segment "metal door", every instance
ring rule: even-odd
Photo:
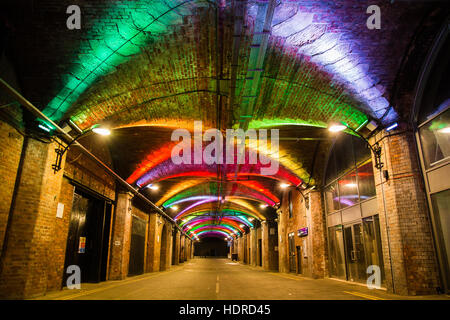
[[[347,280],[351,281],[360,282],[365,282],[367,277],[366,272],[365,252],[364,247],[363,240],[361,223],[356,223],[356,224],[344,226],[344,232],[345,248],[346,256],[347,276]]]
[[[138,275],[144,273],[144,264],[145,246],[145,242],[146,222],[143,220],[133,215],[132,220],[132,230],[130,248],[129,268],[128,273],[130,275]]]

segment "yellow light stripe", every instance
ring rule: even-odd
[[[387,300],[379,297],[373,296],[370,295],[357,292],[353,292],[343,291],[345,293],[357,296],[371,300]]]

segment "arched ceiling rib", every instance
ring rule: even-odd
[[[319,0],[275,1],[138,0],[128,3],[98,0],[96,7],[83,7],[83,13],[88,19],[79,34],[59,30],[47,41],[39,39],[39,46],[53,46],[56,54],[48,56],[47,68],[57,73],[47,91],[34,90],[30,97],[44,107],[42,111],[54,121],[71,120],[84,130],[98,123],[107,123],[115,129],[110,141],[111,153],[115,169],[129,182],[137,185],[160,206],[166,207],[174,218],[181,213],[183,227],[194,228],[197,235],[231,236],[241,229],[239,221],[247,227],[248,217],[261,220],[270,218],[274,213],[272,208],[258,208],[261,203],[272,205],[280,198],[279,182],[286,182],[296,186],[302,182],[315,185],[321,181],[319,171],[331,142],[324,129],[331,120],[343,121],[355,129],[371,118],[387,122],[398,118],[388,99],[399,64],[415,29],[428,7],[423,4],[380,3],[386,25],[395,21],[395,29],[368,30],[365,26],[367,2]],[[280,168],[274,176],[260,175],[260,165],[192,165],[174,166],[170,157],[175,142],[170,142],[170,135],[174,128],[192,129],[193,120],[202,120],[204,129],[215,128],[222,130],[236,126],[243,115],[248,118],[248,127],[255,129],[280,129],[280,151],[278,157],[260,148],[259,152],[271,156],[278,161]],[[37,41],[22,41],[26,49],[19,53],[24,56],[34,51],[31,46]],[[38,10],[53,10],[54,4],[43,0]],[[77,47],[60,44],[65,38],[76,39]],[[48,83],[35,75],[25,74],[24,78]],[[161,189],[155,192],[146,187],[156,183]],[[259,148],[249,144],[250,150]]]

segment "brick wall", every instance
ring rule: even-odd
[[[390,179],[380,178],[378,169],[374,168],[382,242],[386,279],[388,290],[404,295],[436,294],[436,288],[439,284],[436,257],[433,242],[429,213],[426,201],[426,195],[422,176],[419,167],[416,147],[413,134],[406,126],[401,125],[398,130],[390,133],[390,137],[383,131],[375,137],[376,141],[381,141],[383,169],[388,171]]]
[[[66,178],[63,178],[58,202],[62,203],[64,206],[64,210],[62,219],[55,216],[54,219],[54,229],[52,247],[53,257],[50,262],[50,268],[47,287],[47,291],[56,290],[61,289],[63,275],[65,271],[64,269],[67,241],[73,199],[73,195],[75,188]]]
[[[2,186],[0,189],[0,255],[1,255],[9,213],[14,190],[14,186],[16,181],[17,172],[22,151],[23,140],[23,136],[19,134],[16,130],[6,123],[0,120],[0,175],[2,178]]]
[[[55,175],[50,165],[53,161],[55,143],[47,144],[31,139],[27,139],[26,143],[24,160],[16,197],[12,210],[12,215],[6,239],[7,243],[6,248],[1,258],[0,291],[0,296],[6,298],[19,298],[30,297],[46,293],[48,280],[52,278],[51,262],[53,258],[53,239],[55,227],[55,219],[58,196],[62,181],[62,170]]]
[[[294,263],[296,272],[308,276],[315,278],[323,278],[326,270],[325,262],[326,246],[325,235],[324,214],[320,192],[314,190],[303,197],[299,191],[292,189],[292,191],[288,190],[283,193],[283,199],[281,207],[279,211],[279,240],[280,272],[290,272],[289,247],[289,234],[294,232],[294,249],[295,259]],[[308,235],[304,237],[299,237],[297,233],[298,229],[308,227]],[[292,198],[292,218],[289,217],[289,192],[291,192]],[[301,266],[301,270],[298,269],[298,259],[300,259]],[[300,256],[298,256],[297,247],[300,247]],[[309,207],[306,206],[306,201],[309,201]]]

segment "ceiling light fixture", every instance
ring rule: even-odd
[[[388,132],[398,127],[398,123],[396,123],[398,122],[394,123],[388,127],[387,126],[386,131],[388,131]]]
[[[333,122],[329,124],[328,129],[331,132],[340,132],[346,129],[348,127],[342,123],[334,122]]]

